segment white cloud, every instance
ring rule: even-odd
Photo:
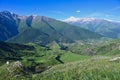
[[[76,13],[80,13],[82,11],[78,10],[77,9]]]

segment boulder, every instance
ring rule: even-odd
[[[116,57],[114,58],[109,60],[109,62],[116,62],[120,61],[120,57]]]

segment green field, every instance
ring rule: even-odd
[[[91,58],[91,56],[83,55],[76,54],[72,53],[65,53],[67,54],[64,54],[61,56],[61,60],[65,62],[72,62],[76,61],[85,60]]]

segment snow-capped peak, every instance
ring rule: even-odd
[[[62,21],[67,22],[75,22],[82,21],[83,22],[97,20],[94,18],[77,18],[73,16],[71,16],[71,17],[64,20]]]
[[[62,21],[69,22],[75,22],[79,20],[80,19],[73,16],[72,16]]]

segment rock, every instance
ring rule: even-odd
[[[9,61],[7,61],[6,64],[9,65]]]
[[[23,62],[17,61],[9,63],[9,65],[7,65],[7,71],[9,72],[9,76],[16,78],[21,77],[31,77],[31,73],[32,74],[22,63]]]
[[[22,69],[24,67],[22,63],[20,61],[16,61],[16,62],[9,63],[8,68],[7,66],[7,70],[10,72],[13,72],[17,70],[18,69]],[[7,64],[7,63],[6,62],[6,64]]]
[[[110,59],[109,62],[116,62],[120,61],[120,57],[115,57],[117,58]]]
[[[50,66],[42,67],[39,65],[40,66],[36,66],[35,71],[35,73],[40,73],[52,67]]]

